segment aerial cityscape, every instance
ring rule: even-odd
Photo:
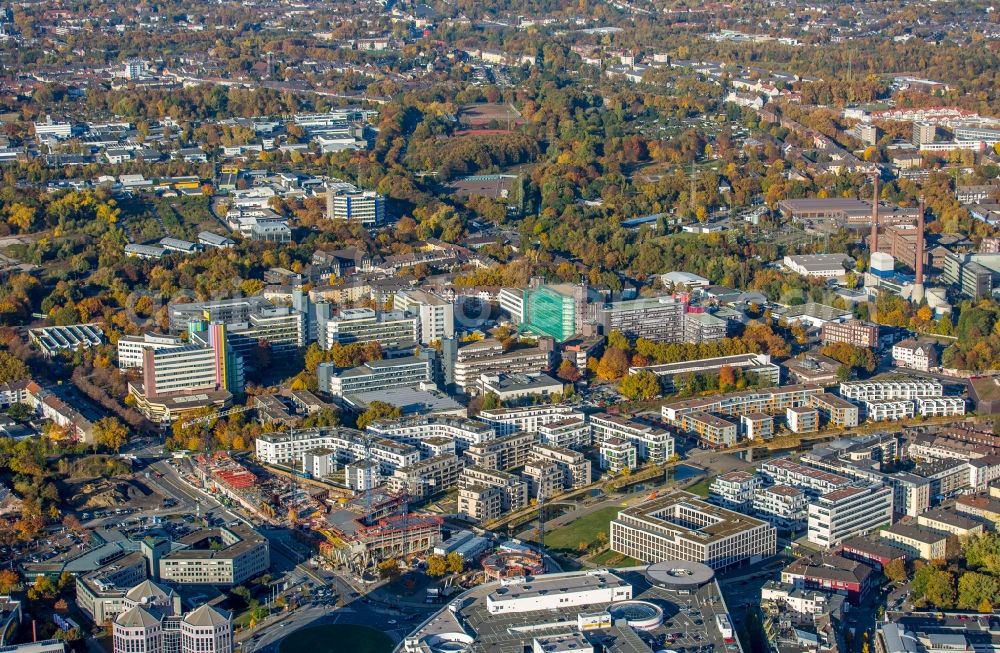
[[[25,0],[0,6],[0,653],[1000,653],[1000,11],[993,1],[503,0],[183,0]]]

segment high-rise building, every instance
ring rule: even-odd
[[[242,354],[247,354],[262,343],[266,343],[274,353],[289,352],[306,347],[309,343],[309,331],[308,314],[301,309],[306,308],[307,299],[297,290],[293,295],[293,306],[278,306],[263,297],[258,296],[187,304],[171,304],[169,310],[170,328],[175,331],[186,330],[191,322],[218,322],[226,325],[228,336],[233,347]]]
[[[936,125],[932,123],[918,122],[914,122],[912,125],[913,130],[912,135],[912,144],[918,148],[925,144],[934,142],[936,135]]]
[[[428,345],[433,342],[454,337],[454,307],[451,302],[435,294],[420,290],[400,290],[394,296],[393,309],[419,315],[419,339],[421,344]]]
[[[192,323],[190,332],[192,344],[181,346],[170,345],[160,348],[145,347],[142,351],[142,381],[129,382],[129,393],[135,399],[137,408],[152,421],[168,422],[194,410],[206,407],[221,407],[227,405],[235,394],[242,394],[244,387],[244,375],[243,358],[229,346],[225,325],[218,323]]]
[[[363,191],[356,189],[341,189],[327,188],[327,217],[331,220],[358,222],[366,228],[372,228],[380,226],[386,222],[386,200],[384,196],[371,191]]]
[[[668,342],[680,342],[684,340],[684,323],[687,303],[668,295],[654,298],[645,298],[604,304],[597,312],[598,320],[606,334],[617,330],[630,339],[644,338],[650,340]]]
[[[869,486],[857,485],[835,490],[827,493],[810,503],[808,510],[808,540],[812,543],[825,548],[835,547],[845,540],[857,535],[865,535],[883,525],[892,523],[893,505],[893,488],[883,485],[878,484]]]
[[[524,304],[525,308],[522,325],[526,330],[537,335],[549,336],[560,342],[567,340],[580,331],[587,318],[588,293],[586,285],[557,284],[553,285],[537,284],[525,291],[526,297]]]

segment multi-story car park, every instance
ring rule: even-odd
[[[937,380],[914,379],[910,380],[862,381],[841,383],[839,390],[842,397],[860,402],[870,401],[912,400],[921,397],[943,397],[943,385]]]
[[[776,549],[776,533],[774,527],[763,521],[710,504],[687,492],[675,491],[646,503],[621,510],[610,526],[610,545],[612,550],[641,561],[656,562],[667,560],[684,560],[702,563],[717,569],[744,563],[754,563],[773,555]]]
[[[270,565],[268,541],[249,527],[241,526],[228,526],[219,528],[197,530],[177,541],[185,547],[163,554],[159,559],[159,575],[162,580],[182,584],[237,585],[267,571]],[[217,549],[206,546],[210,542],[221,542],[222,548]]]
[[[808,510],[808,540],[815,545],[826,548],[835,547],[845,540],[857,535],[866,535],[882,525],[892,523],[893,505],[893,489],[880,483],[866,486],[854,486],[843,488],[826,493],[810,504]]]
[[[670,433],[661,428],[640,422],[604,413],[590,415],[589,421],[591,428],[593,442],[602,442],[611,438],[617,438],[631,442],[635,447],[639,459],[657,464],[663,464],[674,455],[674,438]]]
[[[549,405],[545,406],[531,406],[485,410],[478,413],[477,418],[491,426],[499,437],[518,432],[538,432],[541,427],[553,423],[561,422],[568,419],[585,420],[585,415],[571,406],[559,405]]]
[[[382,473],[388,475],[399,468],[412,466],[420,461],[420,453],[414,446],[374,436],[369,436],[359,431],[344,427],[328,427],[285,432],[263,434],[256,439],[256,455],[259,460],[271,464],[297,465],[305,453],[318,449],[330,449],[335,451],[339,461],[347,463],[367,459],[369,453],[372,460],[378,463]]]

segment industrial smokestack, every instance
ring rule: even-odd
[[[871,225],[870,252],[871,256],[878,251],[878,229],[879,225],[878,204],[879,193],[878,186],[879,176],[877,172],[873,175],[873,195]]]
[[[916,258],[915,259],[915,278],[913,291],[911,295],[911,300],[915,303],[920,303],[924,298],[925,293],[923,276],[924,256],[924,241],[925,237],[924,230],[924,220],[925,206],[923,198],[921,198],[917,222]]]

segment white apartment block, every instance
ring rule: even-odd
[[[305,453],[318,449],[329,449],[334,451],[340,462],[352,462],[365,460],[369,452],[373,460],[378,462],[382,474],[391,474],[399,468],[412,466],[420,461],[420,454],[416,447],[396,441],[371,437],[353,429],[341,427],[329,427],[265,434],[256,439],[256,456],[261,461],[270,464],[295,464]]]
[[[544,444],[573,449],[582,449],[590,446],[592,439],[590,426],[582,419],[572,418],[562,420],[543,425],[538,428],[539,440]]]
[[[585,414],[570,406],[560,405],[549,405],[545,406],[531,406],[481,411],[477,418],[491,426],[496,432],[498,436],[503,436],[518,432],[527,432],[532,433],[539,432],[540,428],[548,424],[561,422],[568,419],[585,421]]]
[[[366,430],[382,437],[418,446],[423,441],[434,438],[448,438],[454,441],[456,451],[462,452],[472,445],[488,442],[495,438],[495,433],[488,425],[475,420],[452,416],[415,416],[392,420],[380,420],[369,424]]]
[[[511,321],[516,325],[524,322],[525,306],[524,290],[519,288],[502,288],[498,294],[498,302],[501,310],[507,313],[511,316]]]
[[[777,528],[794,531],[804,528],[807,522],[808,514],[808,499],[805,493],[799,489],[788,485],[775,485],[759,490],[754,496],[752,502],[752,510],[757,517],[770,523]]]
[[[337,315],[326,320],[320,345],[329,350],[336,344],[342,344],[377,342],[385,349],[401,349],[415,346],[419,338],[418,317],[401,311],[378,312],[367,308],[349,308],[340,310]]]
[[[673,457],[675,450],[675,442],[673,436],[664,429],[604,413],[590,415],[589,421],[593,442],[603,442],[613,438],[628,441],[634,445],[639,459],[657,464],[663,464]]]
[[[734,471],[720,475],[710,484],[708,500],[712,503],[737,512],[748,513],[753,502],[755,496],[763,486],[763,480],[760,476],[743,471]]]
[[[610,546],[612,550],[644,562],[658,562],[666,560],[684,560],[702,563],[718,569],[745,562],[755,563],[774,554],[776,549],[776,532],[773,526],[763,521],[710,504],[687,492],[677,491],[640,505],[621,510],[610,525]]]
[[[398,388],[415,387],[422,383],[433,381],[431,360],[420,356],[407,357],[370,361],[361,366],[345,370],[338,369],[332,364],[323,363],[317,367],[318,387],[339,398],[349,394]]]
[[[943,396],[943,385],[937,380],[922,380],[892,381],[869,381],[845,382],[840,384],[840,396],[859,402],[872,401],[910,400],[920,397],[938,397]]]
[[[801,489],[813,496],[817,496],[848,487],[852,484],[852,479],[814,467],[796,463],[786,458],[780,458],[760,464],[759,471],[771,485],[787,485]]]
[[[117,351],[118,367],[122,369],[143,368],[143,352],[147,349],[165,349],[182,347],[186,344],[180,337],[147,333],[142,336],[120,336],[117,343]]]
[[[915,413],[914,401],[908,400],[882,400],[880,401],[867,401],[864,403],[868,421],[876,422],[887,421],[894,421],[914,417]]]
[[[661,409],[662,416],[668,424],[679,426],[684,415],[697,412],[716,413],[732,416],[737,416],[752,413],[781,414],[787,408],[809,405],[813,396],[823,394],[824,390],[821,385],[803,384],[732,393],[699,399],[691,399],[664,404]]]
[[[866,535],[881,526],[892,522],[893,506],[893,489],[887,486],[878,484],[867,486],[855,486],[844,488],[827,493],[810,503],[808,509],[808,529],[807,538],[812,543],[828,549],[837,546],[845,540],[858,535]]]
[[[637,450],[635,444],[627,440],[614,437],[610,437],[598,443],[600,468],[614,475],[628,469],[636,469],[638,461]]]
[[[966,411],[966,402],[963,397],[953,396],[947,396],[943,397],[916,398],[916,405],[916,413],[924,417],[941,416],[958,416],[965,415]]]
[[[393,305],[394,309],[419,316],[419,340],[421,344],[428,345],[436,341],[454,337],[454,307],[451,302],[432,293],[420,290],[399,290],[394,297]]]
[[[359,222],[366,228],[374,228],[384,223],[386,218],[386,202],[385,197],[374,192],[356,190],[335,192],[329,189],[327,193],[332,193],[332,201],[327,200],[328,214],[328,219],[342,221]]]
[[[545,462],[555,465],[559,472],[560,491],[573,489],[587,485],[591,482],[592,464],[582,453],[563,447],[546,444],[540,444],[532,448],[529,457],[529,464]]]

